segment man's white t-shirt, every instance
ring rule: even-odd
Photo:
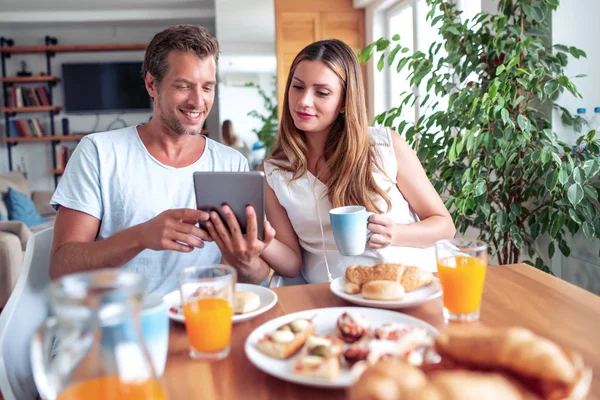
[[[248,171],[247,159],[237,151],[207,138],[205,151],[197,161],[185,168],[176,168],[162,164],[149,153],[140,138],[136,127],[128,127],[119,130],[90,134],[82,139],[73,154],[50,202],[56,209],[59,205],[83,212],[101,220],[97,240],[103,240],[130,227],[146,222],[168,209],[188,208],[195,209],[196,204],[192,173],[199,171]],[[157,251],[146,249],[124,265],[123,269],[142,273],[148,281],[148,291],[163,295],[177,288],[177,275],[183,268],[194,265],[219,263],[221,259],[220,251],[214,242],[206,242],[204,248],[187,253],[172,251]]]

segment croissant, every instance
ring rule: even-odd
[[[350,282],[360,286],[368,282],[375,280],[384,280],[395,281],[401,283],[406,292],[412,291],[432,283],[433,277],[432,272],[424,271],[415,266],[405,266],[401,264],[389,264],[378,264],[372,267],[368,266],[352,265],[346,269],[346,279]]]
[[[498,373],[486,373],[467,371],[444,371],[435,373],[429,378],[420,370],[401,360],[384,360],[368,368],[349,389],[347,399],[352,400],[495,400],[528,400],[537,398],[530,394],[512,379]]]
[[[379,361],[377,364],[369,367],[349,389],[347,393],[347,400],[391,400],[404,399],[410,396],[411,392],[416,391],[424,387],[427,383],[427,377],[422,371],[402,361],[393,359]]]
[[[433,276],[431,272],[421,270],[419,267],[413,266],[407,266],[405,269],[400,282],[404,288],[406,292],[412,291],[428,285],[432,282]]]
[[[479,400],[483,399],[488,400],[538,400],[538,396],[530,392],[514,379],[500,373],[489,373],[470,371],[444,371],[436,373],[430,377],[429,384],[420,390],[412,392],[407,396],[407,400]]]
[[[456,361],[474,365],[480,367],[502,368],[524,376],[569,384],[576,380],[576,368],[559,346],[549,340],[539,336],[524,328],[512,328],[499,330],[480,326],[475,329],[449,329],[436,337],[435,346],[440,355],[447,356]]]

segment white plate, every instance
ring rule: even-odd
[[[316,334],[335,334],[336,321],[343,312],[354,312],[359,313],[366,317],[373,327],[378,327],[384,323],[391,322],[421,326],[425,328],[433,335],[437,335],[438,331],[434,327],[423,321],[407,315],[396,312],[384,310],[354,307],[336,307],[334,308],[327,308],[308,310],[282,316],[264,323],[253,331],[248,337],[245,343],[245,352],[250,361],[259,369],[268,374],[286,381],[303,385],[322,388],[345,388],[351,385],[352,381],[350,371],[347,367],[343,367],[337,379],[332,382],[322,379],[294,374],[293,369],[296,355],[287,360],[281,360],[270,357],[260,352],[256,347],[257,342],[266,334],[274,331],[280,326],[299,318],[310,318],[314,317],[313,321],[316,325]]]
[[[238,283],[235,290],[239,292],[243,291],[256,293],[260,299],[260,307],[255,311],[244,314],[234,314],[232,320],[233,324],[243,322],[251,319],[269,310],[277,303],[278,299],[276,293],[269,289],[258,285],[246,284]],[[181,310],[181,299],[179,289],[167,294],[163,298],[169,310],[168,313],[170,319],[184,323],[184,316]],[[171,310],[172,307],[176,308],[180,311],[176,313]]]
[[[347,294],[343,289],[347,281],[342,275],[330,283],[330,289],[335,295],[352,303],[363,306],[391,309],[396,309],[416,306],[441,296],[442,294],[442,289],[438,278],[434,278],[431,284],[416,290],[406,293],[405,297],[401,300],[391,301],[382,301],[365,299],[360,293],[356,294]]]

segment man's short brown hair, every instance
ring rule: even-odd
[[[198,25],[180,24],[168,28],[156,34],[151,41],[146,50],[142,70],[142,77],[145,78],[147,71],[151,74],[157,82],[160,82],[166,73],[168,68],[167,58],[169,53],[174,50],[188,52],[200,58],[204,58],[208,56],[213,56],[218,62],[219,46],[218,41],[203,27]]]

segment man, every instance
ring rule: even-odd
[[[240,153],[207,138],[199,133],[214,101],[219,43],[201,26],[179,25],[168,28],[155,36],[146,50],[142,73],[148,93],[153,98],[153,117],[148,124],[88,135],[82,139],[71,159],[50,203],[58,209],[49,273],[53,279],[69,273],[119,267],[144,274],[148,281],[148,290],[162,295],[176,289],[178,272],[185,267],[198,264],[212,264],[221,262],[221,252],[208,233],[195,225],[200,221],[209,221],[210,215],[196,209],[192,175],[196,171],[248,171],[247,161]],[[255,232],[242,236],[231,211],[224,208],[234,241],[225,252],[223,259],[238,269],[239,281],[258,283],[268,275],[268,265],[257,257],[276,234],[269,224],[265,224],[265,241],[258,241]],[[250,206],[247,211],[251,221],[256,221],[253,210]]]

